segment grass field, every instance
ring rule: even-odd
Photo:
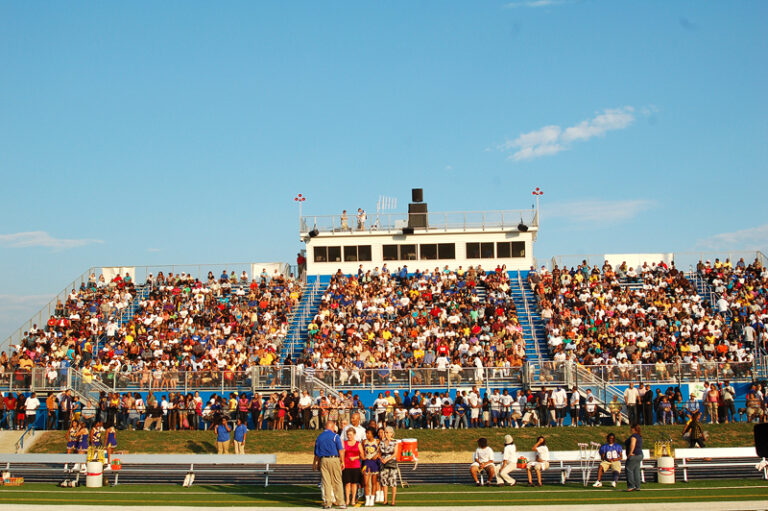
[[[481,436],[487,437],[492,446],[502,447],[504,434],[511,433],[514,437],[519,449],[530,448],[538,435],[544,435],[551,450],[575,450],[578,442],[602,441],[608,432],[614,432],[620,440],[629,435],[629,429],[626,425],[620,428],[601,426],[600,427],[556,428],[430,430],[398,430],[397,438],[418,438],[420,452],[450,452],[474,450],[476,439]],[[118,435],[118,449],[133,453],[215,453],[214,433],[209,431],[175,431],[171,432],[139,431],[120,431]],[[311,453],[318,431],[250,431],[247,440],[248,453]],[[753,428],[751,424],[738,423],[736,424],[706,425],[704,429],[710,432],[709,447],[754,446]],[[642,429],[646,445],[670,435],[677,447],[688,447],[681,437],[682,426],[650,426]],[[65,452],[64,432],[42,432],[30,452],[47,453]]]
[[[621,491],[625,485],[620,484],[619,488],[585,488],[579,484],[560,485],[529,488],[524,486],[479,488],[463,485],[423,485],[399,490],[397,500],[398,505],[424,506],[535,505],[624,503],[656,503],[755,500],[768,500],[768,484],[764,481],[730,480],[683,482],[673,486],[650,483],[643,486],[642,491],[628,493]],[[201,506],[321,506],[320,493],[316,486],[273,486],[269,488],[250,486],[194,486],[190,488],[166,485],[129,485],[99,488],[59,488],[51,484],[34,483],[18,487],[0,487],[0,502],[10,504],[56,505],[61,504],[140,506],[159,506],[188,505]]]

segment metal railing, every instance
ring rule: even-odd
[[[306,337],[303,333],[311,318],[311,312],[317,298],[320,284],[319,275],[311,285],[304,286],[302,294],[302,298],[306,297],[306,299],[302,299],[295,313],[291,318],[289,323],[291,330],[282,343],[286,343],[293,355],[296,343],[306,342]]]
[[[517,272],[518,285],[521,292],[525,310],[525,312],[529,326],[531,330],[532,338],[537,359],[537,361],[541,361],[542,358],[539,347],[538,338],[528,302],[526,289],[525,288],[526,283],[522,279],[520,272]]]
[[[11,345],[20,344],[24,333],[32,328],[35,323],[39,328],[44,328],[49,318],[54,314],[58,301],[65,302],[69,294],[74,290],[79,289],[80,285],[89,281],[89,276],[98,269],[91,267],[66,286],[35,314],[20,327],[5,339],[0,345],[0,351],[8,349]]]
[[[521,222],[530,227],[536,227],[538,220],[535,209],[525,210],[509,210],[462,212],[400,213],[381,213],[372,218],[368,216],[363,224],[359,224],[355,212],[349,213],[346,220],[340,215],[327,215],[301,216],[300,221],[300,233],[307,234],[310,230],[317,229],[320,233],[339,234],[354,232],[384,232],[401,231],[405,227],[409,227],[409,220],[412,226],[419,229],[434,230],[464,230],[509,229],[517,227]]]
[[[579,375],[584,380],[588,377],[589,381],[604,385],[625,385],[629,383],[658,384],[679,384],[689,382],[753,381],[755,377],[753,362],[719,362],[703,360],[697,364],[676,363],[654,364],[631,364],[627,366],[611,365],[594,365],[588,366],[566,362],[543,361],[539,365],[539,376],[538,385],[579,385]]]
[[[650,364],[622,366],[595,365],[587,366],[549,361],[532,362],[516,367],[497,367],[399,368],[395,367],[373,368],[320,369],[291,365],[254,366],[246,371],[183,371],[177,370],[111,371],[92,374],[73,368],[49,374],[46,368],[36,367],[30,372],[19,371],[0,373],[0,390],[16,392],[39,391],[59,391],[65,388],[71,388],[84,399],[96,402],[101,392],[179,392],[210,391],[221,392],[302,389],[323,389],[327,391],[364,389],[368,390],[389,389],[450,389],[471,386],[491,388],[510,388],[523,386],[544,387],[561,385],[593,387],[593,394],[610,397],[614,393],[612,387],[630,383],[679,385],[688,382],[751,382],[758,377],[754,367],[766,367],[766,361],[761,359],[758,365],[751,362],[711,363],[704,361],[698,364]]]
[[[710,251],[681,251],[664,253],[665,260],[674,261],[677,270],[695,269],[699,261],[714,260],[718,258],[724,262],[727,258],[735,266],[739,258],[744,258],[746,265],[751,264],[755,259],[759,260],[764,267],[768,265],[768,257],[760,251],[726,251],[722,252]],[[553,256],[550,260],[550,270],[555,265],[561,268],[566,267],[575,267],[586,261],[588,265],[602,267],[606,259],[606,254],[566,254]],[[658,260],[651,259],[644,261],[649,264],[661,262]],[[646,254],[650,256],[661,254]],[[641,256],[645,254],[636,254]]]

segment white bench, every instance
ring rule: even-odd
[[[221,455],[215,454],[160,454],[156,455],[148,454],[126,454],[124,455],[113,455],[112,459],[119,459],[121,464],[120,470],[110,472],[115,474],[114,485],[118,483],[119,474],[129,472],[144,474],[149,472],[172,473],[185,473],[185,485],[191,485],[196,473],[207,473],[260,474],[265,476],[264,487],[268,486],[269,476],[274,470],[269,466],[276,464],[276,455],[268,454]],[[180,465],[189,468],[166,468],[158,469],[146,468],[145,465]],[[218,465],[234,465],[238,468],[224,471],[212,468]],[[192,478],[186,476],[191,474]]]
[[[571,451],[550,451],[550,466],[549,471],[556,470],[560,472],[561,484],[565,484],[573,469],[578,468],[571,465],[566,465],[566,463],[579,463],[583,460],[581,451],[573,450]],[[654,469],[655,465],[650,464],[650,454],[649,450],[643,450],[644,458],[641,467],[641,480],[645,483],[645,475],[644,471]],[[516,459],[524,455],[529,461],[535,461],[536,457],[536,453],[531,451],[517,451]],[[499,465],[503,460],[503,452],[497,451],[494,454],[494,462]],[[480,475],[481,482],[484,482],[483,476],[486,471],[482,471]],[[595,454],[594,460],[599,460],[599,455]],[[515,470],[527,470],[524,468],[520,469],[515,466]]]
[[[738,447],[734,448],[697,448],[675,449],[675,458],[679,460],[677,467],[683,470],[683,480],[688,483],[688,468],[708,468],[731,467],[747,466],[756,467],[757,463],[754,461],[760,459],[757,455],[754,447]],[[768,480],[768,466],[762,467],[763,479]],[[704,460],[704,462],[689,464],[689,460]],[[747,458],[753,458],[748,461]]]
[[[36,473],[45,472],[61,473],[66,476],[75,476],[75,481],[79,481],[81,469],[86,462],[86,456],[83,454],[0,454],[0,466],[4,465],[3,470],[10,473],[15,472],[32,472]],[[35,468],[26,468],[22,465],[33,465]],[[38,465],[53,465],[56,467],[42,467]]]
[[[569,476],[572,469],[573,468],[564,464],[565,460],[560,457],[560,452],[555,453],[550,450],[550,466],[548,471],[560,471],[561,483],[564,484]],[[527,468],[518,468],[516,464],[518,458],[522,456],[526,458],[531,462],[536,460],[536,453],[531,451],[518,451],[515,460],[512,460],[516,467],[512,470],[518,470],[525,471]],[[494,454],[494,464],[500,464],[503,460],[503,452],[497,451]],[[479,473],[480,483],[484,484],[485,469]]]

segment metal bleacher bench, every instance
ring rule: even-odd
[[[546,472],[559,471],[561,484],[565,484],[572,471],[579,468],[578,466],[566,465],[566,463],[579,463],[582,458],[582,452],[575,450],[570,451],[550,451],[550,465]],[[643,482],[645,482],[645,470],[656,468],[651,463],[654,461],[649,459],[649,451],[644,449],[644,459],[641,465],[641,477]],[[531,451],[518,451],[516,457],[524,457],[531,461],[536,460],[536,453]],[[494,462],[497,466],[502,463],[503,457],[503,453],[497,450],[494,454]],[[526,469],[517,467],[513,470],[525,471]],[[480,475],[480,476],[483,483],[485,470]]]
[[[678,470],[682,470],[683,474],[683,480],[688,483],[688,470],[691,468],[717,468],[747,466],[755,467],[760,460],[754,447],[737,447],[733,448],[701,448],[675,449],[675,455]],[[762,467],[763,479],[768,480],[768,467]],[[695,460],[694,464],[688,463]]]
[[[572,467],[565,465],[563,461],[569,461],[561,455],[571,452],[576,452],[578,455],[578,451],[562,451],[556,452],[550,451],[550,465],[547,471],[560,471],[560,476],[561,484],[565,484],[566,481],[570,474]],[[536,461],[536,453],[531,451],[518,451],[516,457],[524,457],[531,461]],[[494,454],[494,463],[497,465],[502,463],[503,459],[503,453],[497,450]],[[480,482],[484,483],[485,470],[480,472]],[[515,470],[525,471],[525,468],[519,468],[515,467]],[[515,459],[512,463],[516,463]]]
[[[114,484],[117,484],[120,473],[133,473],[144,474],[155,472],[166,474],[171,473],[194,474],[206,473],[247,474],[251,475],[260,474],[265,475],[264,486],[268,487],[269,475],[275,471],[269,466],[276,464],[276,455],[270,454],[255,454],[233,455],[201,454],[126,454],[112,456],[119,459],[121,463],[121,470],[112,472],[115,476]],[[238,468],[216,469],[215,466],[236,466]],[[165,468],[149,468],[146,466],[159,466],[165,464]],[[173,468],[175,464],[179,468]]]
[[[65,476],[74,475],[76,479],[79,479],[81,465],[86,462],[86,456],[83,454],[0,454],[0,466],[2,470],[12,473],[26,472],[37,473],[45,472],[60,473]]]

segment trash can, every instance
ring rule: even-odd
[[[86,469],[86,487],[94,488],[103,487],[103,463],[98,461],[88,461]]]
[[[657,459],[658,481],[661,484],[675,484],[675,471],[674,458],[669,456],[664,456]]]

